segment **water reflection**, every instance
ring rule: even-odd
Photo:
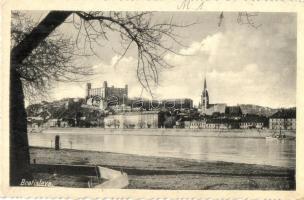
[[[54,141],[55,135],[60,135],[61,148],[69,148],[83,150],[89,150],[133,154],[149,156],[157,156],[172,157],[212,161],[220,161],[255,164],[261,164],[294,168],[295,166],[295,141],[289,140],[280,141],[278,140],[267,140],[263,138],[236,138],[214,137],[170,136],[134,135],[114,135],[67,133],[43,133],[39,134],[29,134],[29,141],[31,146],[48,147],[54,147]]]

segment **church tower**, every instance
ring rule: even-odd
[[[201,107],[202,111],[206,111],[204,110],[208,109],[209,105],[209,96],[207,88],[206,77],[204,80],[204,87],[201,97]]]

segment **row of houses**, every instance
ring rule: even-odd
[[[265,117],[253,116],[242,117],[238,119],[217,119],[219,118],[211,119],[196,120],[188,121],[184,121],[184,128],[193,129],[236,129],[234,128],[241,129],[253,129],[253,128],[257,129],[268,128],[274,130],[296,130],[296,109],[289,109],[287,110],[280,110],[268,118]]]
[[[127,128],[131,129],[146,128],[175,128],[198,129],[258,129],[267,128],[271,129],[294,130],[296,129],[296,115],[295,110],[291,111],[282,110],[276,113],[269,118],[258,116],[244,116],[240,118],[227,118],[223,117],[215,118],[205,117],[200,119],[194,120],[189,120],[181,118],[176,117],[164,116],[164,113],[157,111],[124,112],[122,113],[108,115],[99,120],[98,126],[101,126],[105,128]],[[69,127],[71,123],[66,120],[60,119],[50,119],[43,124],[41,119],[33,119],[29,118],[29,125],[36,128],[39,127]],[[84,117],[80,118],[85,121]]]
[[[249,120],[247,121],[243,120],[223,119],[207,119],[209,120],[203,119],[205,120],[199,120],[185,121],[184,124],[184,128],[189,129],[250,129],[254,128],[259,129],[265,128],[265,121],[257,119],[258,120]]]
[[[260,116],[247,115],[240,118],[205,118],[198,120],[193,120],[189,121],[180,119],[174,121],[174,128],[199,129],[259,129],[266,128],[273,129],[292,130],[296,130],[296,115],[295,110],[289,111],[281,110],[269,118]],[[166,127],[165,119],[160,114],[160,112],[156,111],[146,111],[142,112],[130,112],[122,113],[114,115],[110,115],[104,118],[104,127],[107,128],[159,128]]]

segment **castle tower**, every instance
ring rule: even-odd
[[[103,83],[103,87],[106,88],[107,88],[108,84],[107,85],[107,81],[104,81]]]
[[[86,93],[86,97],[89,97],[90,96],[91,84],[92,83],[87,83]]]
[[[127,97],[128,95],[128,85],[126,84],[125,87],[125,91]]]
[[[103,84],[103,88],[102,97],[106,99],[108,98],[108,86],[107,81],[104,81]]]
[[[201,97],[201,108],[203,111],[207,109],[208,109],[209,105],[209,96],[207,87],[206,78],[204,80],[204,87]]]

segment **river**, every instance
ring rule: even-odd
[[[268,165],[295,168],[296,152],[296,144],[295,140],[268,140],[263,137],[255,137],[251,138],[241,137],[197,137],[190,135],[180,135],[176,136],[172,135],[145,135],[128,133],[127,135],[121,134],[113,134],[103,129],[100,130],[96,129],[88,129],[73,131],[63,129],[29,134],[29,142],[30,146],[45,147],[49,147],[54,148],[55,135],[60,135],[60,144],[61,148],[75,149],[80,150],[88,150],[132,154],[148,156],[171,157],[193,159],[201,161],[220,161],[240,163]]]

